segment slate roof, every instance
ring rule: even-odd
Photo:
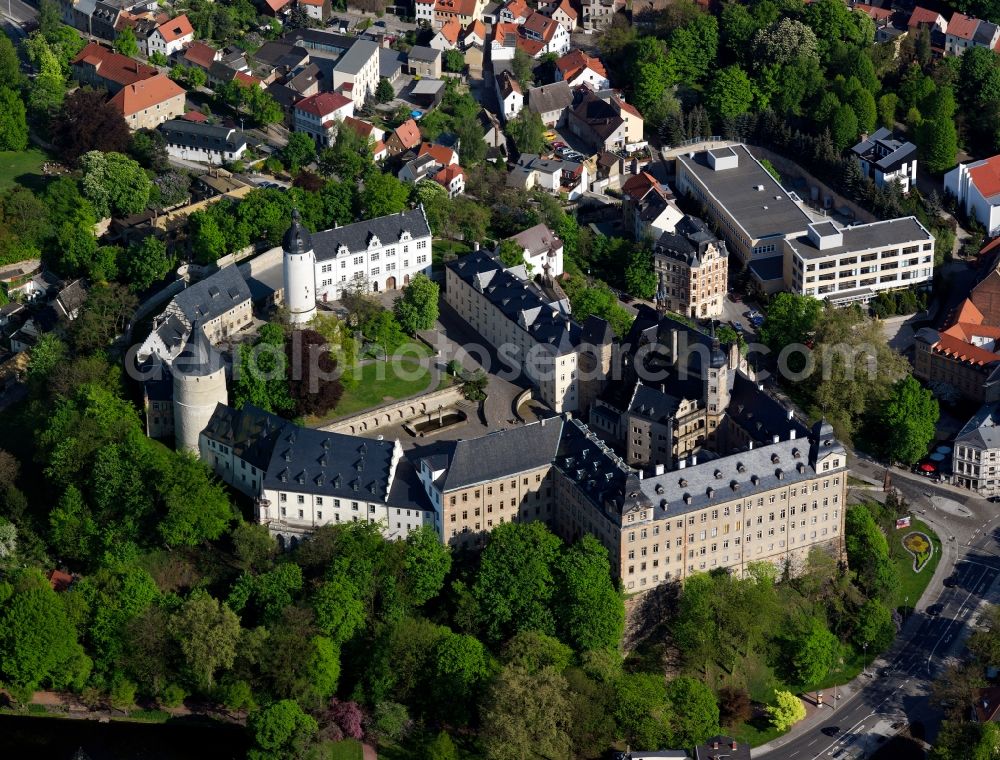
[[[161,124],[160,129],[170,144],[177,144],[196,149],[228,151],[236,151],[247,142],[236,129],[229,127],[219,126],[179,119],[174,119]]]
[[[310,63],[299,70],[292,76],[285,81],[285,85],[291,89],[300,92],[304,92],[323,79],[323,74],[318,65],[314,63]]]
[[[337,61],[335,68],[338,71],[356,75],[361,72],[364,67],[372,57],[378,55],[379,46],[374,41],[363,39],[357,39]]]
[[[534,341],[557,355],[571,351],[583,341],[581,326],[561,313],[541,297],[537,291],[510,271],[504,269],[502,264],[483,251],[476,251],[448,264],[455,274],[479,292],[509,320],[516,322]]]
[[[336,258],[342,245],[351,253],[366,250],[372,236],[377,236],[383,245],[399,241],[403,232],[408,232],[413,239],[431,236],[430,230],[422,206],[412,210],[355,223],[313,234],[312,236],[317,262]]]
[[[656,423],[669,424],[674,418],[683,399],[675,395],[667,393],[663,390],[645,385],[640,382],[636,384],[628,409],[631,414]]]
[[[616,131],[622,125],[623,120],[613,106],[599,98],[596,94],[588,91],[580,102],[573,110],[574,116],[588,126],[592,132],[603,140]]]
[[[646,478],[641,481],[641,489],[656,509],[655,519],[682,514],[718,503],[801,482],[814,477],[817,473],[815,466],[818,460],[830,454],[841,454],[841,468],[847,468],[846,449],[834,438],[833,429],[828,423],[820,422],[812,429],[812,439],[788,439],[728,456],[689,466],[660,475]]]
[[[193,325],[184,348],[174,359],[171,364],[171,374],[186,377],[205,377],[216,372],[224,366],[223,358],[220,353],[213,348],[204,331],[201,321],[195,321]]]
[[[541,114],[556,111],[560,111],[572,105],[573,95],[566,81],[559,81],[554,83],[530,89],[528,93],[528,106],[531,111]]]
[[[992,449],[1000,448],[1000,405],[983,405],[968,421],[955,438],[956,443],[967,443],[978,447]]]
[[[783,267],[783,256],[770,256],[765,258],[752,259],[748,265],[749,268],[754,275],[758,279],[763,282],[783,279],[784,274]]]
[[[441,58],[442,52],[436,49],[424,46],[414,46],[409,51],[408,56],[410,60],[417,60],[432,63]]]
[[[448,464],[440,489],[444,492],[498,479],[528,470],[543,467],[551,463],[556,454],[563,424],[559,417],[549,420],[495,432],[477,438],[452,442],[445,452]]]
[[[205,436],[231,448],[236,456],[261,470],[266,469],[273,452],[275,441],[280,431],[289,424],[286,420],[251,405],[245,405],[241,411],[223,404],[218,404],[204,431]]]
[[[853,146],[851,150],[857,157],[875,165],[884,173],[895,172],[901,164],[916,156],[916,146],[910,142],[896,139],[891,131],[885,128],[880,128],[866,139]]]
[[[243,302],[250,300],[251,295],[245,280],[237,267],[227,266],[205,279],[183,290],[174,297],[173,301],[192,325],[196,320],[209,321],[227,312]]]
[[[787,439],[791,430],[795,430],[797,439],[805,439],[809,433],[808,429],[800,422],[777,400],[762,390],[751,380],[738,371],[730,393],[730,401],[726,413],[730,420],[746,432],[754,441],[764,444],[772,443],[775,435]]]
[[[286,57],[291,55],[297,57],[299,61],[307,59],[309,54],[306,48],[287,42],[279,40],[265,42],[253,55],[255,62],[273,67],[279,66]]]
[[[708,246],[715,243],[725,255],[725,243],[717,238],[705,222],[698,218],[686,215],[677,224],[673,233],[669,232],[664,232],[654,245],[654,253],[684,262],[690,266],[698,266]]]

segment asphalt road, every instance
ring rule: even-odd
[[[878,722],[922,723],[929,740],[936,734],[941,712],[929,702],[931,683],[949,663],[959,659],[977,616],[977,610],[986,600],[996,604],[1000,599],[996,581],[1000,573],[1000,514],[991,503],[971,495],[964,496],[920,478],[908,478],[894,472],[893,485],[900,489],[918,515],[935,528],[943,542],[942,562],[923,604],[911,614],[893,648],[883,657],[875,659],[861,687],[828,711],[830,715],[790,741],[763,754],[775,760],[846,760],[857,756]],[[860,460],[851,469],[881,478],[885,468]],[[957,581],[951,589],[941,585],[942,580],[950,576]],[[928,614],[928,608],[940,605],[938,615]]]

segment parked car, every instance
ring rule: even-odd
[[[730,299],[734,302],[739,304],[742,300],[742,295],[736,292],[730,293]]]
[[[553,148],[558,150],[559,149],[564,149],[568,147],[566,143],[560,140],[558,140],[553,143]]]

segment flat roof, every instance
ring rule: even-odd
[[[840,230],[844,244],[840,246],[819,250],[805,234],[787,240],[792,250],[804,259],[826,258],[856,251],[911,243],[932,241],[933,237],[914,216],[847,227]],[[824,225],[833,223],[825,221]]]
[[[713,170],[708,163],[708,151],[703,151],[692,156],[680,155],[678,159],[689,173],[697,178],[725,211],[734,218],[751,239],[756,240],[772,236],[781,236],[805,230],[812,220],[789,195],[787,191],[755,160],[743,144],[712,154],[723,158],[731,150],[738,158],[738,166],[729,169]],[[757,186],[763,186],[763,190],[757,190]]]

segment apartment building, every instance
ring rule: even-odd
[[[445,300],[479,335],[521,368],[536,387],[540,399],[558,413],[586,408],[604,384],[611,361],[611,337],[607,322],[595,317],[588,318],[582,326],[571,319],[562,308],[557,308],[542,289],[529,282],[523,267],[507,269],[484,251],[476,251],[447,265]]]
[[[247,147],[247,143],[241,132],[231,127],[212,125],[179,119],[173,119],[161,125],[160,130],[166,141],[166,150],[168,155],[185,160],[216,164],[240,160]]]
[[[728,273],[728,252],[725,242],[719,239],[702,220],[685,215],[675,226],[673,232],[664,232],[653,246],[654,267],[659,283],[656,296],[658,306],[694,318],[720,317],[723,313]]]
[[[784,277],[786,288],[796,293],[827,299],[836,305],[868,302],[877,292],[928,284],[933,280],[934,238],[914,216],[841,228],[831,220],[808,225],[806,234],[788,238],[785,243],[788,252],[784,259]]]
[[[736,254],[745,265],[760,260],[781,255],[784,236],[803,234],[812,220],[803,209],[797,196],[785,190],[751,154],[743,144],[677,156],[676,181],[680,191],[694,197],[704,205],[710,219],[718,226],[729,251]]]
[[[296,103],[293,110],[294,131],[306,134],[316,143],[318,150],[330,146],[334,143],[341,124],[344,119],[354,116],[355,102],[350,98],[335,92],[323,92],[305,98]]]
[[[431,234],[422,205],[415,209],[359,222],[311,234],[315,254],[316,280],[315,291],[319,300],[330,301],[339,299],[347,289],[360,286],[367,291],[396,290],[406,286],[417,273],[431,275]]]
[[[984,497],[1000,496],[1000,407],[996,404],[983,405],[966,424],[956,437],[953,447],[953,465],[952,470],[956,485],[967,488]]]
[[[945,192],[955,197],[958,203],[967,215],[980,222],[991,237],[1000,233],[1000,154],[992,157],[959,165],[944,175],[944,186]]]

